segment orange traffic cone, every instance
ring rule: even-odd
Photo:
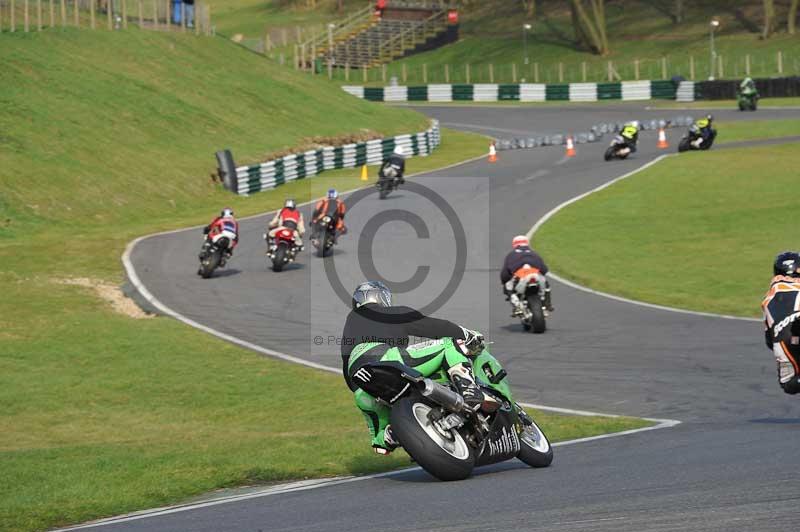
[[[493,141],[490,145],[489,150],[488,162],[493,163],[497,162],[497,156],[495,144]]]
[[[569,157],[574,157],[576,154],[576,152],[572,136],[568,136],[566,140],[566,156]]]
[[[669,145],[667,141],[664,128],[659,128],[657,148],[664,149],[669,147]]]

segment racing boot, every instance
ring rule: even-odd
[[[519,296],[515,293],[509,294],[509,300],[512,306],[513,310],[512,309],[511,317],[520,317],[524,315],[524,314]]]
[[[373,447],[376,453],[382,455],[387,455],[400,446],[399,442],[395,439],[391,429],[391,425],[387,425],[384,431],[384,436],[383,438],[384,442],[384,446],[375,446]]]
[[[548,288],[545,292],[544,299],[544,307],[548,312],[552,312],[554,309],[551,299],[551,292]]]
[[[458,391],[463,397],[468,408],[473,411],[480,409],[488,413],[496,410],[501,404],[493,397],[484,393],[475,381],[471,368],[468,364],[462,363],[451,367],[448,371],[448,375]]]

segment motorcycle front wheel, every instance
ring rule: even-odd
[[[692,149],[690,138],[686,137],[679,142],[678,149],[679,152],[683,152],[688,151]]]
[[[409,455],[428,473],[440,480],[445,481],[463,480],[470,476],[475,464],[475,451],[466,441],[461,433],[456,428],[443,433],[429,418],[429,414],[436,407],[424,401],[417,394],[402,399],[392,406],[390,420],[393,434]]]
[[[525,425],[523,429],[519,434],[520,444],[520,450],[517,456],[521,461],[532,467],[547,467],[552,463],[553,457],[553,450],[548,439],[542,430],[538,426],[534,420],[530,425]]]
[[[320,230],[317,236],[317,240],[318,244],[317,249],[317,254],[319,258],[324,258],[326,250],[326,246],[328,238],[327,228],[325,228]]]
[[[392,189],[391,185],[387,182],[380,182],[378,186],[379,190],[379,199],[384,199],[388,196]]]
[[[606,151],[604,155],[604,157],[605,161],[609,161],[614,158],[615,151],[615,147],[614,146],[610,146]]]

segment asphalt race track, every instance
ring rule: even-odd
[[[528,334],[512,319],[499,287],[498,270],[515,234],[526,233],[537,220],[560,203],[637,168],[660,155],[654,131],[640,135],[640,151],[627,161],[602,162],[606,141],[579,146],[576,158],[566,158],[561,147],[500,152],[499,163],[475,162],[409,180],[410,185],[380,202],[375,193],[347,197],[349,234],[342,237],[333,257],[323,260],[306,251],[284,272],[274,273],[266,267],[262,235],[267,216],[243,221],[240,245],[229,267],[208,281],[195,275],[202,234],[197,228],[148,238],[136,245],[130,258],[142,282],[164,305],[199,323],[261,346],[335,368],[340,368],[337,340],[348,306],[331,286],[339,281],[347,293],[373,269],[386,279],[402,283],[395,300],[422,308],[436,302],[437,314],[486,332],[493,353],[505,363],[518,399],[546,405],[682,421],[677,427],[557,448],[552,467],[535,471],[516,461],[481,469],[468,481],[441,484],[418,470],[387,476],[102,525],[103,530],[215,531],[472,530],[624,531],[661,530],[791,530],[797,528],[800,403],[778,389],[772,355],[764,347],[760,323],[678,313],[632,305],[553,283],[555,312],[544,335]],[[675,110],[646,111],[639,105],[544,107],[424,107],[419,110],[439,119],[445,125],[505,138],[586,129],[598,122],[676,116]],[[725,120],[800,117],[800,110],[761,111],[747,114],[715,110],[721,140],[725,135]],[[667,134],[673,152],[684,129],[672,129]],[[764,283],[768,280],[771,257],[764,257]],[[456,289],[434,301],[450,282]]]

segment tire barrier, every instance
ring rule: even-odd
[[[223,179],[224,187],[235,193],[246,196],[258,192],[274,188],[288,182],[313,176],[325,170],[357,167],[364,165],[379,164],[394,151],[395,147],[403,147],[408,156],[427,156],[441,143],[441,134],[438,120],[432,120],[428,130],[414,134],[406,134],[393,137],[343,145],[338,147],[330,146],[282,157],[253,165],[237,167],[231,183],[229,179]],[[219,172],[227,172],[222,163],[234,167],[232,158],[228,152],[229,161],[225,161],[218,151]]]
[[[591,126],[589,131],[552,134],[534,137],[506,139],[495,139],[496,149],[501,150],[527,149],[551,146],[560,146],[566,144],[566,139],[571,136],[576,144],[584,144],[600,141],[605,134],[617,134],[623,127],[625,123],[602,123]],[[640,131],[646,131],[650,130],[655,131],[661,128],[689,127],[695,120],[690,116],[676,116],[671,119],[658,119],[640,120]]]
[[[657,99],[692,101],[695,97],[695,83],[683,81],[676,83],[670,80],[658,81],[632,81],[605,83],[533,84],[529,83],[511,84],[440,84],[416,86],[392,86],[380,87],[342,86],[343,90],[357,97],[372,101],[428,101],[437,102],[470,101],[484,102],[505,101],[539,102],[550,101],[565,101],[588,102],[611,100],[625,100],[629,101]]]

